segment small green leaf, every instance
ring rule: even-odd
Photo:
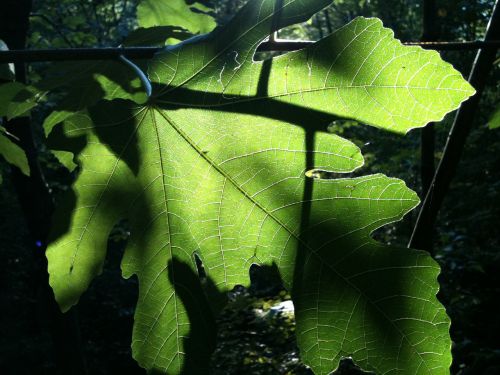
[[[180,27],[194,34],[202,33],[206,33],[215,28],[216,24],[213,18],[206,14],[198,12],[193,12],[190,7],[186,4],[184,0],[142,0],[139,5],[137,11],[137,18],[139,26],[143,27],[162,26],[175,26]],[[190,6],[194,8],[200,9],[200,7]]]
[[[75,112],[71,111],[60,110],[62,111],[53,111],[46,117],[42,126],[43,126],[44,132],[46,137],[49,135],[54,127],[73,115],[74,115]]]
[[[27,158],[25,152],[19,146],[12,142],[4,132],[0,131],[0,155],[9,163],[19,168],[23,174],[30,176],[30,170]]]
[[[0,117],[6,116],[9,119],[22,116],[27,115],[30,110],[37,105],[39,100],[43,97],[42,93],[33,87],[24,85],[24,84],[17,82],[8,82],[0,85]]]
[[[72,152],[54,150],[52,152],[54,155],[63,166],[71,172],[72,172],[76,169],[77,165],[74,161],[74,156]]]
[[[491,129],[495,129],[500,128],[500,107],[498,107],[491,117],[488,123],[489,128]]]

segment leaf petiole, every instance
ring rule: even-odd
[[[152,93],[152,87],[151,83],[144,72],[134,63],[123,55],[119,55],[119,59],[134,70],[138,76],[145,90],[147,97],[150,98]]]

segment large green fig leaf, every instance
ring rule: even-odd
[[[138,276],[139,292],[133,335],[133,354],[141,366],[158,373],[204,374],[214,341],[213,316],[219,305],[218,294],[249,281],[248,269],[251,264],[276,264],[295,304],[298,342],[303,358],[317,374],[327,374],[337,368],[340,358],[348,356],[365,369],[378,373],[425,374],[448,374],[450,355],[449,320],[436,298],[438,267],[426,252],[385,246],[369,237],[376,228],[400,219],[420,201],[402,181],[380,175],[332,180],[310,179],[312,168],[346,174],[364,163],[359,149],[349,141],[325,131],[334,117],[350,118],[400,134],[441,118],[475,92],[460,75],[436,53],[401,45],[379,20],[359,18],[309,48],[260,63],[252,60],[257,45],[273,30],[308,19],[330,0],[255,0],[248,3],[228,25],[205,36],[167,48],[150,63],[149,76],[155,83],[153,95],[145,106],[123,99],[102,102],[63,126],[67,139],[60,147],[77,155],[81,170],[73,190],[56,212],[53,240],[48,249],[50,281],[62,310],[69,310],[103,267],[108,236],[115,222],[127,218],[132,232],[122,263],[124,277]],[[209,281],[199,283],[195,256],[202,260]]]
[[[35,88],[34,87],[25,85],[19,82],[9,82],[0,84],[0,117],[6,117],[9,119],[28,115],[30,110],[35,107],[42,98],[44,94]]]

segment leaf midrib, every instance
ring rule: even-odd
[[[170,223],[170,211],[168,208],[168,199],[166,189],[165,173],[161,143],[157,123],[153,111],[151,111],[151,119],[155,132],[158,149],[162,179],[162,188],[166,220],[166,224],[168,229],[169,245],[170,258],[173,259],[172,242]],[[181,367],[180,358],[180,354],[183,352],[180,350],[179,323],[179,317],[177,303],[177,293],[174,286],[173,296],[176,327],[175,331],[176,333],[176,343],[177,351],[176,355],[177,359],[177,364],[179,368]],[[168,339],[166,339],[158,350],[153,362],[156,362],[159,355]],[[174,267],[171,268],[172,283],[175,287],[175,282]]]

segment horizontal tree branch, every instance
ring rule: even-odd
[[[131,59],[148,59],[161,49],[157,47],[119,47],[117,48],[109,47],[107,48],[76,48],[54,49],[24,50],[20,50],[0,51],[0,63],[25,62],[61,61],[80,60],[101,60],[116,59],[120,56],[124,56]],[[489,49],[498,49],[500,46],[500,40],[493,41],[451,42],[406,42],[405,45],[416,45],[428,49],[433,49],[442,51],[449,50],[466,50]],[[258,48],[257,52],[274,51],[284,52],[298,50],[306,47],[315,42],[311,41],[298,41],[277,40],[263,42]]]

